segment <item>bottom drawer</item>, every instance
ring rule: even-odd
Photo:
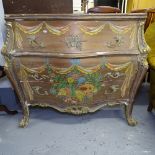
[[[29,104],[34,105],[38,104],[47,105],[60,109],[64,109],[69,106],[73,106],[77,105],[92,108],[98,107],[102,105],[107,104],[107,102],[115,102],[117,105],[117,100],[125,100],[129,98],[130,90],[132,86],[138,67],[136,57],[132,56],[108,56],[104,57],[84,58],[77,59],[49,58],[32,58],[27,57],[15,59],[14,64],[14,70],[17,75],[18,80],[22,88],[24,94]]]

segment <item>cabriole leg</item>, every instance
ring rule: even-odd
[[[27,104],[24,104],[23,109],[23,117],[19,124],[20,125],[18,126],[23,128],[27,126],[29,122],[29,108]]]
[[[133,108],[131,104],[126,105],[124,106],[125,116],[128,123],[128,125],[133,126],[137,125],[138,122],[133,118],[132,117],[132,108]]]

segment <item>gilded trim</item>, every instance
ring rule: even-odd
[[[144,22],[139,22],[138,35],[138,47],[141,54],[147,54],[151,49],[150,48],[147,44],[145,40],[144,33]]]
[[[42,31],[42,30],[47,29],[48,31],[49,32],[54,35],[58,35],[59,36],[64,34],[69,31],[70,27],[69,29],[69,25],[57,27],[53,26],[50,25],[45,22],[43,22],[35,26],[25,26],[16,22],[16,28],[17,28],[21,31],[25,33],[25,34],[34,35]]]
[[[127,102],[122,100],[123,101],[119,100],[121,101],[112,102],[108,101],[104,102],[101,104],[95,107],[89,108],[91,107],[83,106],[80,105],[79,107],[78,105],[68,106],[65,108],[61,108],[54,105],[49,104],[45,103],[35,103],[29,105],[33,107],[34,107],[38,106],[43,108],[50,107],[55,109],[61,112],[65,112],[76,115],[80,115],[90,113],[92,113],[102,108],[107,107],[113,107],[121,105],[128,105],[128,103]]]
[[[137,58],[140,65],[146,69],[148,69],[149,65],[148,66],[147,55],[145,54],[141,55],[143,54],[139,55],[138,54]]]
[[[92,35],[97,35],[99,33],[104,29],[105,25],[104,23],[104,25],[93,27],[86,26],[82,25],[79,26],[81,31],[86,34],[89,35],[94,36]]]

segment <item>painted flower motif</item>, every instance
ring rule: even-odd
[[[72,79],[73,77],[76,81],[79,77],[79,74],[72,74]]]
[[[50,92],[52,95],[56,95],[57,93],[57,92],[53,87],[52,89],[51,87]]]
[[[79,89],[85,93],[86,94],[93,93],[95,89],[95,87],[91,84],[87,83],[85,84],[80,86]]]
[[[86,82],[86,78],[85,77],[81,77],[76,81],[78,81],[78,85],[80,85]]]
[[[68,88],[65,88],[66,94],[68,96],[70,96],[71,92],[72,91]]]
[[[82,91],[78,90],[76,90],[75,94],[76,92],[76,98],[81,102],[82,102],[85,96],[85,95]]]
[[[65,88],[61,88],[58,93],[59,96],[66,96],[67,94],[66,89]]]
[[[50,74],[52,87],[50,91],[51,94],[61,98],[66,103],[77,104],[82,102],[87,103],[88,100],[93,99],[93,95],[97,93],[101,88],[104,85],[100,82],[104,81],[102,79],[103,77],[100,72],[93,72],[93,71],[87,74],[84,73],[80,71],[76,65],[78,65],[80,64],[80,60],[78,59],[69,59],[73,66],[74,64],[74,69],[64,74],[58,74],[54,72],[53,72]]]
[[[74,83],[74,79],[72,77],[68,77],[70,78],[67,78],[67,82],[70,84],[73,84]]]
[[[97,93],[98,90],[95,86],[93,92],[93,93]]]

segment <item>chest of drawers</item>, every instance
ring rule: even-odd
[[[134,97],[148,67],[146,59],[147,53],[149,49],[145,42],[143,34],[143,28],[146,15],[144,14],[120,14],[86,15],[60,14],[62,15],[48,15],[44,14],[40,15],[15,15],[6,15],[7,35],[7,39],[2,51],[6,61],[5,68],[8,76],[20,99],[21,104],[23,108],[23,118],[20,123],[20,127],[24,127],[28,124],[29,116],[29,106],[52,107],[62,112],[66,112],[78,115],[93,112],[103,107],[108,106],[123,105],[128,124],[133,126],[136,125],[136,121],[132,117],[132,112]]]

